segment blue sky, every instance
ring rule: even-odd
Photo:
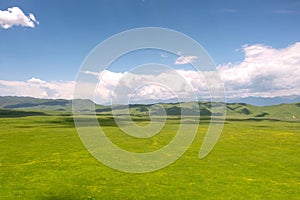
[[[118,0],[60,1],[56,0],[46,1],[29,0],[23,1],[0,1],[0,10],[4,11],[15,6],[20,8],[26,16],[31,12],[39,23],[33,28],[29,27],[15,26],[6,29],[0,28],[0,80],[11,81],[25,81],[33,77],[46,81],[70,81],[74,80],[81,64],[84,59],[95,46],[112,35],[129,29],[149,26],[169,28],[183,33],[191,37],[201,44],[209,53],[217,65],[223,65],[230,62],[235,63],[241,62],[245,59],[244,45],[255,45],[260,44],[277,49],[286,48],[300,41],[300,1],[292,0],[273,0],[255,1],[235,0],[217,1],[187,0],[183,1],[169,0]],[[115,72],[120,72],[124,71],[123,67],[131,63],[125,63],[114,68]]]

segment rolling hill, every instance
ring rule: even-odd
[[[26,115],[26,113],[37,114],[42,111],[58,111],[72,112],[72,100],[58,99],[40,99],[29,97],[18,97],[6,96],[4,97],[0,97],[0,115],[16,114],[16,111],[22,112],[20,116]],[[267,106],[258,106],[242,103],[226,103],[226,107],[227,117],[242,118],[259,118],[270,119],[299,120],[300,118],[300,103],[283,104]],[[211,102],[199,102],[199,108],[195,107],[195,102],[184,102],[182,103],[169,103],[147,104],[132,104],[128,106],[132,115],[148,115],[150,110],[155,113],[155,110],[151,110],[151,106],[155,105],[159,105],[163,107],[168,115],[179,115],[183,112],[188,115],[211,116],[212,113],[211,108]],[[112,109],[120,111],[126,109],[127,105],[122,105],[104,106],[95,104],[96,112],[99,114],[111,114]],[[93,103],[91,100],[79,100],[81,104]],[[224,105],[224,103],[214,103],[217,105]],[[218,113],[214,113],[214,115],[218,115]]]

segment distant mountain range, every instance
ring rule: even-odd
[[[265,106],[283,104],[287,104],[300,102],[300,96],[294,95],[289,95],[291,96],[273,97],[251,97],[253,96],[242,98],[228,98],[226,99],[226,103],[244,103],[257,106]],[[154,103],[172,103],[177,102],[177,99],[168,99],[166,100],[151,100],[140,102],[133,102],[136,103],[147,103],[145,104]],[[210,101],[210,99],[206,98],[202,99],[202,98],[197,99],[200,101]],[[183,100],[185,101],[189,101],[188,98],[187,100]]]
[[[227,103],[244,103],[259,106],[277,105],[280,104],[287,104],[300,102],[300,96],[294,95],[289,95],[291,96],[273,97],[253,97],[239,98],[227,99]]]
[[[264,106],[273,105],[284,104],[295,103],[300,102],[300,96],[294,95],[289,95],[291,96],[273,97],[251,97],[253,96],[242,98],[228,98],[226,99],[226,103],[244,103],[257,106]],[[130,103],[134,104],[147,104],[166,103],[175,103],[179,101],[175,98],[170,98],[172,99],[167,99],[159,100],[161,99],[156,100],[152,100],[134,101]],[[207,98],[200,98],[197,100],[207,102],[211,100]],[[188,102],[192,100],[189,99],[180,99],[184,102]],[[107,104],[109,103],[105,104],[103,105],[109,105]]]
[[[220,102],[214,104],[217,108],[225,105],[227,114],[228,117],[247,118],[270,118],[275,119],[298,120],[300,119],[300,99],[298,103],[281,104],[277,105],[259,106],[243,103],[226,103]],[[29,97],[18,97],[6,96],[4,97],[0,97],[0,115],[10,115],[17,111],[22,112],[21,115],[27,115],[23,112],[30,112],[37,115],[42,113],[45,111],[64,111],[70,113],[72,110],[72,100],[58,99],[40,99]],[[155,103],[163,107],[168,115],[179,115],[183,112],[188,115],[212,116],[212,112],[211,108],[212,104],[211,102],[199,101],[200,102],[166,103]],[[150,110],[153,112],[150,108],[153,104],[142,104],[120,105],[107,106],[95,104],[95,111],[100,114],[111,114],[112,109],[120,111],[120,114],[128,106],[131,114],[136,115],[148,115]],[[83,104],[94,104],[91,100],[76,100]],[[281,99],[268,99],[273,102],[277,102]],[[268,100],[261,99],[260,105]],[[250,98],[247,100],[251,101],[256,98]],[[219,113],[214,113],[216,117]],[[200,106],[195,106],[195,103],[197,104]]]

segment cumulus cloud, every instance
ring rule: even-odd
[[[72,99],[73,97],[74,82],[72,81],[51,81],[49,82],[41,80],[37,78],[32,78],[26,81],[10,81],[0,80],[0,95],[3,96],[29,96],[39,98],[51,98],[56,99],[61,98],[68,99]]]
[[[10,28],[13,26],[19,26],[35,28],[35,24],[39,24],[34,15],[31,12],[27,17],[19,7],[11,7],[13,8],[9,8],[6,10],[0,10],[0,27],[6,29]]]
[[[177,65],[189,64],[193,62],[199,58],[196,56],[180,56],[176,59],[174,64]]]
[[[300,44],[299,42],[282,49],[277,49],[260,44],[252,45],[244,45],[243,50],[245,57],[241,63],[230,63],[222,65],[218,67],[219,72],[225,84],[228,96],[246,97],[247,96],[258,96],[269,97],[293,95],[300,95]]]
[[[188,100],[188,99],[192,100],[196,98],[195,93],[209,95],[207,90],[205,81],[200,73],[194,71],[178,70],[168,70],[162,69],[161,73],[152,73],[138,74],[130,72],[119,73],[106,70],[100,73],[86,71],[84,73],[98,77],[100,81],[95,91],[95,101],[107,103],[113,101],[116,103],[138,102],[150,100],[160,100],[175,99],[175,98]]]

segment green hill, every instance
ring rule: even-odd
[[[71,111],[72,109],[72,100],[60,99],[42,99],[30,97],[26,97],[6,96],[0,96],[0,108],[7,109],[28,110],[50,111]],[[92,101],[88,100],[77,100],[84,104],[87,103],[92,103]]]
[[[212,115],[217,116],[221,113],[213,113],[211,109],[213,104],[210,102],[186,102],[182,103],[169,103],[147,104],[116,105],[111,106],[95,105],[97,114],[111,114],[112,108],[122,114],[128,106],[131,115],[149,115],[150,111],[155,114],[159,111],[151,109],[153,105],[154,105],[163,107],[166,113],[171,116],[181,115],[183,113],[186,115],[191,115],[210,116]],[[29,97],[17,97],[7,96],[5,97],[0,97],[0,115],[8,115],[24,116],[33,114],[35,115],[40,113],[36,111],[57,111],[72,112],[72,100],[58,99],[40,99]],[[283,104],[268,106],[255,106],[243,103],[226,103],[226,109],[227,117],[240,118],[257,118],[268,119],[299,120],[300,118],[300,103]],[[94,103],[89,100],[76,100],[80,102],[78,105],[84,109],[84,105]],[[225,103],[214,103],[214,106],[222,108]],[[8,110],[14,110],[13,112],[9,112]]]
[[[0,97],[0,108],[11,109],[32,110],[70,110],[72,106],[72,102],[71,100],[59,99],[41,99],[29,97],[22,97],[6,96],[4,97]]]

